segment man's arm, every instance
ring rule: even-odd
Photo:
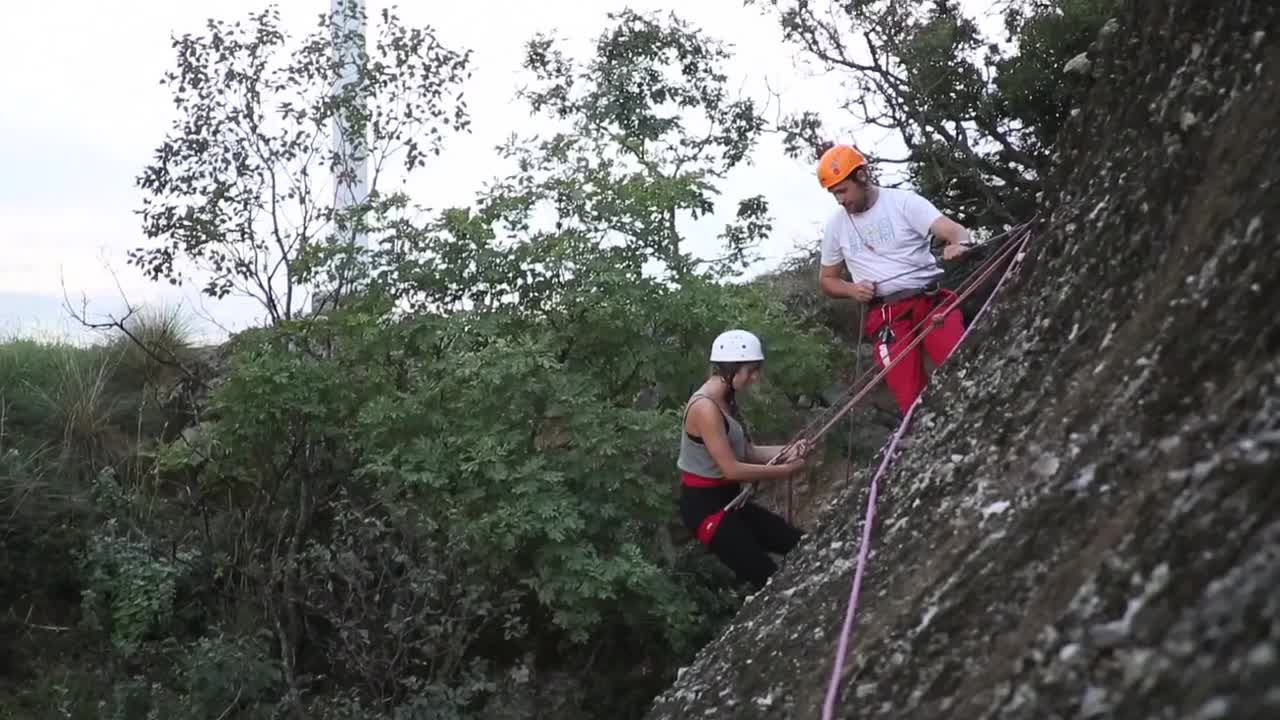
[[[874,284],[868,281],[855,283],[844,280],[840,272],[844,266],[844,259],[840,245],[829,223],[825,229],[820,250],[820,269],[818,281],[820,292],[825,296],[838,299],[851,298],[863,303],[869,302],[874,293]]]
[[[840,299],[847,298],[852,298],[862,303],[869,302],[874,294],[874,284],[868,280],[855,283],[844,280],[841,276],[841,264],[834,265],[821,265],[819,276],[819,286],[822,293],[828,297]]]
[[[927,199],[915,192],[907,192],[903,210],[910,225],[923,236],[931,233],[935,237],[942,239],[945,244],[943,258],[948,261],[955,258],[966,252],[970,238],[968,229],[943,214]]]
[[[971,239],[968,231],[965,227],[943,215],[939,215],[930,226],[930,231],[934,236],[943,240],[945,244],[943,255],[944,259],[950,260],[966,252]]]

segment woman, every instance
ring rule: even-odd
[[[768,553],[785,554],[795,546],[804,533],[779,516],[749,501],[737,509],[724,511],[724,507],[738,495],[742,482],[757,482],[784,479],[800,471],[811,448],[806,441],[797,442],[775,466],[765,464],[784,449],[780,446],[753,446],[745,430],[736,401],[736,394],[749,388],[760,376],[764,357],[760,341],[754,334],[741,330],[729,330],[715,339],[710,357],[714,372],[690,398],[686,406],[677,467],[682,471],[681,516],[686,527],[741,579],[760,589],[778,567]]]

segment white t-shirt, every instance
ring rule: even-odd
[[[880,188],[877,200],[868,211],[853,215],[840,206],[826,223],[821,248],[821,264],[829,266],[844,261],[853,281],[870,280],[878,282],[877,295],[882,296],[903,290],[917,288],[941,276],[943,271],[930,251],[928,239],[929,227],[941,214],[931,202],[913,191],[893,188]]]

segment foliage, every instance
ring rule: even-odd
[[[776,308],[743,290],[694,286],[649,298],[640,317],[688,317],[683,325],[639,335],[606,308],[562,332],[516,305],[495,310],[392,318],[383,311],[387,298],[369,294],[326,317],[241,336],[231,373],[211,401],[206,456],[170,454],[172,465],[198,469],[198,494],[219,500],[208,557],[250,557],[253,563],[225,565],[229,586],[272,607],[286,653],[284,677],[320,674],[360,689],[363,702],[406,703],[417,693],[472,685],[478,668],[554,647],[549,663],[591,653],[644,658],[651,664],[692,651],[704,636],[707,607],[673,570],[662,540],[671,516],[670,480],[677,395],[650,409],[636,407],[634,388],[675,379],[674,367],[705,368],[697,358],[726,315],[776,330],[764,334],[781,341],[771,355],[778,384],[813,382],[825,369],[821,339],[783,326]],[[698,338],[696,358],[674,333]],[[325,649],[304,659],[297,650],[302,644]],[[580,312],[587,301],[568,295],[566,306]]]
[[[129,515],[128,500],[109,471],[95,479],[92,490],[96,508],[107,518],[89,538],[82,563],[87,585],[83,595],[83,621],[106,634],[125,656],[134,654],[140,643],[172,621],[179,578],[189,570],[195,559],[194,553],[186,549],[166,554],[154,545],[154,540],[129,529],[124,519]]]
[[[116,717],[522,717],[514,696],[562,717],[635,716],[735,607],[726,573],[679,529],[672,495],[680,409],[689,391],[706,377],[710,339],[728,327],[750,327],[767,342],[767,381],[743,401],[756,440],[785,441],[802,416],[793,398],[824,386],[837,364],[830,330],[798,324],[768,284],[737,285],[724,281],[768,227],[767,208],[759,198],[741,199],[739,218],[725,227],[726,257],[703,263],[686,251],[682,222],[712,211],[724,172],[750,153],[763,125],[752,103],[727,96],[720,47],[684,23],[626,12],[601,37],[590,62],[574,62],[543,36],[528,44],[529,106],[564,125],[564,131],[503,146],[517,171],[490,184],[469,208],[449,208],[419,220],[403,194],[379,194],[359,210],[375,248],[356,257],[305,256],[307,273],[355,273],[361,289],[325,313],[302,318],[282,309],[268,326],[237,335],[199,413],[153,417],[134,433],[123,469],[97,462],[81,490],[94,509],[81,525],[74,637],[104,658],[100,674],[48,674],[43,709]],[[255,218],[263,205],[230,203],[267,170],[239,152],[236,136],[207,135],[203,161],[186,154],[187,189],[221,188],[191,212],[200,222],[169,227],[172,254],[151,256],[161,277],[178,256],[214,261],[216,294],[258,272],[230,255],[256,247],[224,223],[238,211]],[[326,53],[309,48],[278,78],[243,59],[273,56],[281,46],[269,11],[247,29],[214,23],[208,38],[180,40],[183,68],[207,67],[207,83],[177,85],[180,104],[200,108],[200,129],[253,116],[215,104],[258,76],[265,93]],[[131,329],[131,345],[106,344],[105,398],[136,409],[148,385],[190,381],[177,365],[197,362],[177,325],[162,313]],[[512,680],[523,675],[571,677],[569,685]],[[276,160],[296,159],[286,142]]]
[[[585,65],[571,62],[548,35],[540,35],[527,44],[526,63],[535,81],[521,93],[533,110],[567,122],[569,130],[537,143],[514,139],[500,150],[517,161],[522,175],[494,189],[498,195],[517,195],[554,206],[556,234],[582,242],[619,241],[621,259],[633,264],[650,259],[681,280],[698,264],[681,246],[680,218],[696,219],[714,211],[715,183],[745,160],[763,132],[764,122],[753,100],[729,96],[723,64],[731,57],[722,45],[674,16],[665,21],[629,10],[608,15],[613,27],[597,40],[595,57]],[[726,254],[714,267],[723,273],[750,260],[752,245],[770,231],[767,204],[760,195],[738,200],[737,220],[722,231]],[[516,214],[507,218],[518,225],[529,221],[528,215]]]
[[[1107,18],[1118,10],[1116,0],[1016,0],[1002,5],[1006,38],[990,37],[981,30],[978,17],[955,2],[863,0],[838,3],[815,3],[804,0],[767,0],[787,38],[824,69],[840,71],[848,81],[843,108],[864,125],[898,133],[908,150],[906,157],[885,157],[863,143],[862,149],[882,166],[904,166],[910,183],[960,220],[977,228],[1024,220],[1031,214],[1052,158],[1053,141],[1088,82],[1063,72],[1065,62],[1086,50]],[[818,144],[822,126],[816,112],[804,111],[791,115],[784,124],[791,154],[807,157]]]
[[[252,707],[253,703],[269,701],[273,690],[279,685],[279,668],[271,658],[269,633],[262,633],[246,636],[229,636],[218,632],[198,639],[191,645],[182,671],[184,702],[189,717],[217,717],[227,709],[242,705]]]
[[[341,294],[346,277],[323,273],[314,266],[331,257],[329,240],[346,240],[360,230],[360,206],[347,213],[334,203],[335,189],[325,181],[335,173],[349,182],[355,165],[364,160],[373,173],[367,188],[375,196],[382,190],[383,176],[397,159],[406,175],[420,168],[441,149],[446,131],[467,129],[469,123],[458,85],[466,78],[469,54],[444,47],[431,28],[406,27],[391,10],[384,10],[371,36],[373,48],[341,57],[333,47],[346,43],[366,20],[356,9],[321,17],[316,30],[296,44],[282,26],[277,8],[271,7],[236,23],[209,20],[206,35],[185,34],[172,40],[178,67],[164,75],[178,113],[171,132],[137,182],[145,194],[141,213],[145,235],[161,244],[132,251],[130,260],[153,279],[180,283],[186,261],[210,275],[202,292],[219,298],[234,292],[258,299],[273,322],[294,317],[304,304],[303,286],[310,281],[328,282]],[[340,121],[365,142],[333,150],[333,126]],[[349,71],[355,79],[337,94],[331,92],[336,78]]]
[[[8,649],[0,654],[0,666],[8,665],[6,655],[11,655],[20,666],[23,651],[17,638],[29,631],[24,625],[28,623],[47,624],[52,615],[50,607],[75,601],[77,576],[74,558],[82,540],[80,526],[85,520],[87,508],[65,476],[51,470],[52,463],[47,450],[25,451],[16,446],[0,443],[0,574],[6,581],[0,588],[0,605],[9,610],[0,620],[0,646]]]

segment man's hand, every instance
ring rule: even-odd
[[[958,243],[949,243],[944,248],[942,256],[944,260],[949,261],[957,259],[969,250],[969,246]]]
[[[864,280],[856,283],[852,283],[850,289],[850,297],[861,303],[865,304],[870,302],[874,296],[875,292],[875,283],[868,280]]]

